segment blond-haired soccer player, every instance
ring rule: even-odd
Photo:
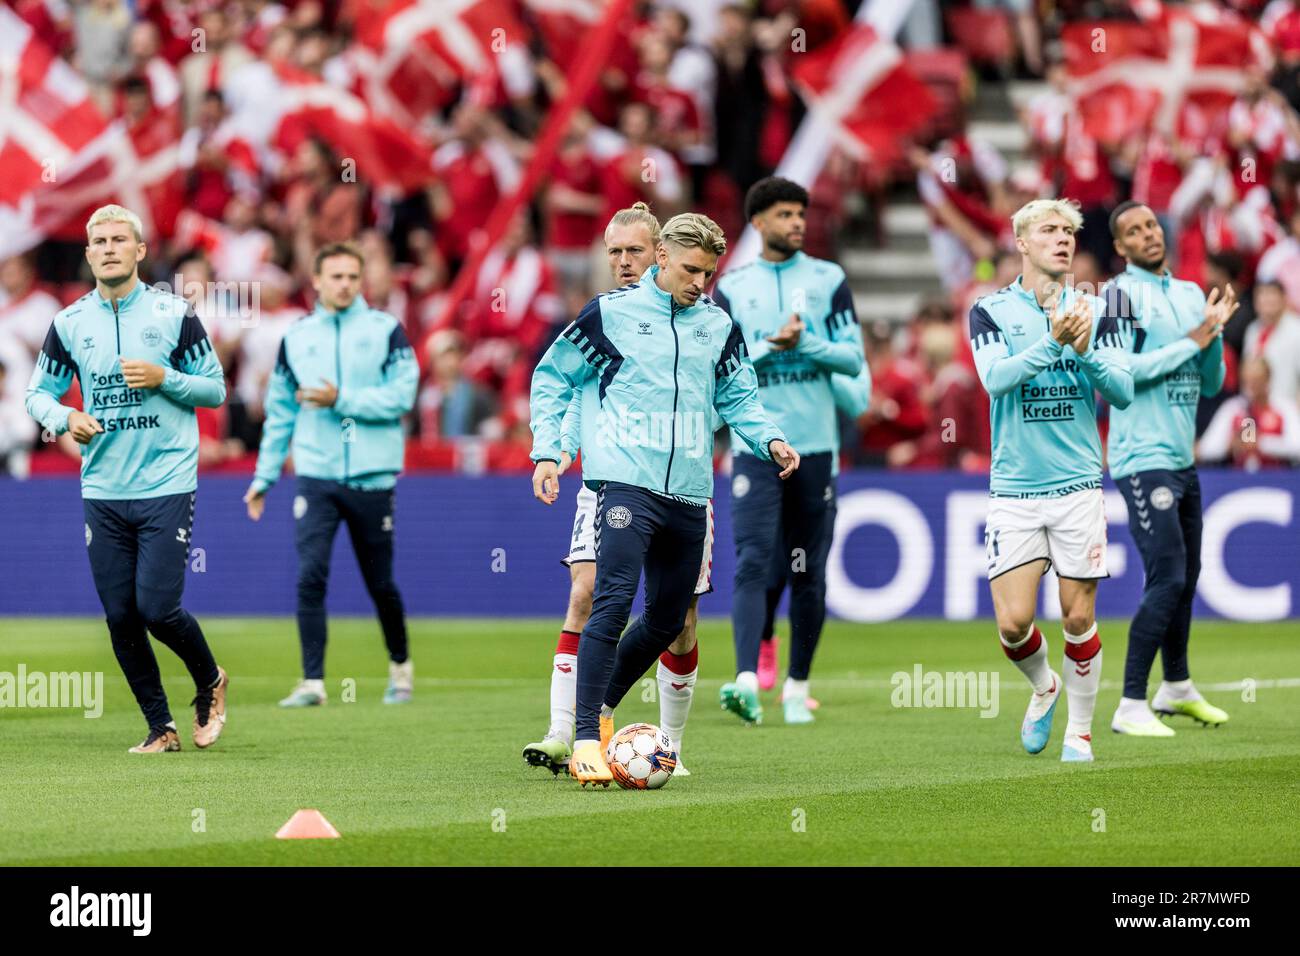
[[[550,689],[551,724],[542,740],[527,745],[521,754],[529,765],[546,767],[556,774],[568,768],[575,725],[577,652],[581,633],[590,617],[595,578],[595,535],[596,493],[584,483],[579,489],[569,552],[562,562],[569,568],[571,583],[568,608],[552,662]],[[660,657],[656,675],[660,708],[660,726],[669,736],[678,755],[677,776],[690,775],[680,758],[682,737],[693,698],[698,658],[696,631],[698,596],[711,590],[713,527],[712,504],[710,499],[705,547],[694,596],[681,634]],[[611,275],[618,288],[635,284],[654,263],[661,232],[660,223],[644,202],[637,202],[630,208],[619,210],[610,220],[603,237]],[[577,455],[580,444],[581,418],[581,394],[576,392],[564,416],[559,475],[563,475]]]
[[[1070,707],[1061,760],[1092,761],[1091,729],[1103,658],[1095,615],[1097,581],[1106,576],[1106,525],[1101,485],[1101,446],[1095,418],[1095,389],[1118,409],[1131,403],[1135,391],[1116,321],[1098,297],[1077,293],[1068,283],[1081,217],[1076,202],[1041,199],[1026,204],[1012,218],[1017,247],[1022,257],[1022,273],[1008,286],[977,300],[969,315],[970,333],[978,374],[991,399],[992,456],[986,538],[990,584],[1003,651],[1027,677],[1034,690],[1021,729],[1021,743],[1031,755],[1045,749],[1062,686]],[[1048,642],[1034,622],[1039,579],[1053,564],[1059,577],[1065,648],[1063,679],[1048,664]]]
[[[143,283],[137,269],[148,252],[139,217],[121,206],[111,204],[94,211],[87,224],[87,258],[97,287],[57,314],[42,347],[27,393],[27,411],[54,434],[70,433],[82,447],[81,476],[87,550],[97,591],[104,608],[114,652],[148,725],[146,738],[129,752],[153,754],[182,749],[147,631],[181,658],[195,683],[193,742],[201,749],[214,744],[225,726],[228,677],[215,661],[198,623],[181,605],[195,506],[199,436],[194,407],[219,407],[226,395],[223,371],[202,324],[183,298]],[[74,375],[80,380],[84,412],[59,403]]]
[[[713,409],[756,454],[779,461],[785,478],[798,467],[799,457],[760,405],[755,375],[740,328],[703,293],[727,245],[719,227],[709,218],[688,212],[664,224],[654,266],[642,282],[595,297],[550,347],[536,369],[532,382],[533,494],[548,505],[556,499],[563,416],[576,390],[582,393],[581,447],[585,456],[584,480],[597,490],[596,535],[597,564],[592,613],[583,634],[577,657],[576,741],[569,771],[580,782],[607,785],[613,779],[602,752],[613,731],[613,711],[630,687],[681,632],[694,593],[707,532],[707,503],[712,494]],[[645,610],[635,624],[623,634],[643,571],[646,584]]]

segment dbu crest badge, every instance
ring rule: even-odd
[[[630,524],[632,517],[630,510],[626,507],[622,506],[615,506],[607,511],[605,520],[610,527],[618,529],[626,528]]]

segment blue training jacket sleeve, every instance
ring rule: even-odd
[[[759,457],[765,460],[773,460],[768,445],[774,440],[785,441],[785,436],[763,409],[759,396],[756,372],[747,355],[743,332],[737,322],[732,318],[731,330],[715,369],[715,407],[723,419]]]
[[[1110,405],[1120,409],[1126,408],[1132,403],[1135,392],[1134,377],[1128,366],[1128,358],[1120,333],[1118,314],[1107,306],[1103,306],[1101,318],[1098,322],[1093,345],[1078,357],[1084,373]]]
[[[856,376],[832,375],[830,381],[832,393],[837,408],[851,418],[856,419],[869,410],[872,390],[872,379],[869,364],[864,361],[862,368]]]
[[[298,389],[298,381],[288,362],[286,342],[282,339],[275,367],[269,377],[266,397],[264,403],[265,417],[253,484],[257,491],[264,492],[277,481],[289,450],[300,406],[295,396]]]
[[[561,450],[569,453],[571,458],[576,457],[581,447],[581,415],[582,395],[580,390],[575,389],[574,393],[564,414],[561,431]]]
[[[969,323],[973,354],[979,379],[992,398],[999,398],[1033,378],[1061,357],[1063,347],[1047,332],[1036,342],[1023,352],[1011,355],[1001,331],[983,306],[976,304],[970,312]]]
[[[175,401],[194,407],[219,407],[226,399],[226,386],[224,372],[203,325],[191,306],[182,320],[178,344],[169,357],[171,365],[166,371],[160,390]]]
[[[69,416],[74,409],[61,404],[59,400],[69,389],[74,374],[81,375],[78,366],[62,342],[56,324],[52,323],[40,352],[26,392],[25,406],[28,413],[40,423],[43,428],[58,434],[66,433]]]
[[[1224,358],[1224,347],[1222,335],[1216,337],[1209,347],[1202,351],[1200,361],[1201,383],[1201,395],[1208,398],[1217,395],[1222,388],[1226,377],[1226,366]]]
[[[1106,311],[1118,320],[1120,333],[1126,347],[1128,363],[1136,386],[1160,379],[1194,356],[1199,349],[1191,339],[1185,338],[1151,351],[1142,351],[1145,334],[1138,327],[1132,301],[1123,290],[1116,285],[1110,285],[1103,291]]]
[[[623,357],[604,333],[599,296],[587,304],[579,315],[549,347],[533,373],[530,398],[530,422],[534,441],[530,458],[536,462],[546,460],[559,462],[563,441],[563,421],[570,404],[586,379],[600,370],[602,377],[602,392],[623,361]]]
[[[801,335],[795,350],[830,372],[853,376],[862,368],[864,361],[861,328],[855,313],[851,292],[846,280],[842,280],[832,297],[830,312],[825,320],[827,324],[827,337]]]
[[[390,334],[386,356],[381,369],[383,380],[381,384],[353,390],[341,388],[333,408],[341,417],[370,422],[391,422],[411,411],[415,401],[419,372],[413,350],[401,325],[397,323]]]

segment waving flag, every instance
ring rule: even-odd
[[[927,87],[906,68],[902,53],[894,43],[881,39],[872,27],[857,22],[837,38],[798,59],[792,74],[811,110],[820,114],[830,128],[837,131],[838,144],[856,158],[888,163],[900,155],[902,140],[927,124],[938,111],[938,103]]]
[[[0,220],[5,232],[30,229],[36,195],[52,189],[65,174],[79,152],[105,131],[106,122],[89,96],[89,89],[78,74],[39,40],[31,26],[6,6],[0,6],[0,170]],[[15,241],[13,237],[0,237],[0,243],[9,244]]]
[[[357,21],[358,49],[354,52],[366,101],[381,114],[408,128],[415,128],[429,113],[449,106],[460,87],[472,87],[481,101],[491,100],[499,85],[511,96],[531,92],[534,77],[528,52],[529,31],[516,17],[506,0],[373,0]]]
[[[1086,21],[1067,24],[1062,32],[1071,95],[1091,137],[1113,146],[1152,127],[1159,131],[1203,138],[1222,117],[1244,85],[1243,68],[1251,63],[1266,68],[1272,63],[1267,40],[1257,28],[1231,11],[1214,8],[1172,8],[1149,1],[1135,6],[1144,22]]]
[[[430,145],[418,139],[397,123],[373,110],[359,97],[323,82],[313,75],[292,67],[277,68],[278,85],[271,93],[269,99],[278,119],[272,140],[273,148],[290,157],[305,139],[315,136],[325,140],[337,154],[356,160],[357,178],[385,189],[406,193],[426,185],[432,178],[432,153]]]

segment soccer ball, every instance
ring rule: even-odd
[[[668,735],[656,726],[645,723],[639,723],[625,726],[613,736],[607,748],[606,761],[618,785],[625,789],[656,789],[665,785],[671,777],[677,765],[677,756]]]

